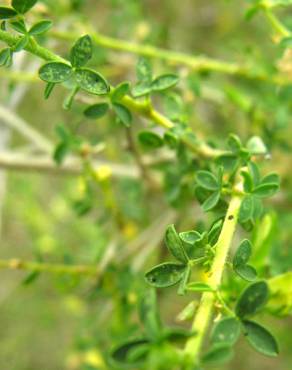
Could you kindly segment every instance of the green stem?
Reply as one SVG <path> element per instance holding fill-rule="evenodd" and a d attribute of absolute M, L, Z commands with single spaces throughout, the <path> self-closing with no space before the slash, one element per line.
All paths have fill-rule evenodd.
<path fill-rule="evenodd" d="M 27 51 L 47 61 L 53 61 L 62 62 L 68 64 L 70 63 L 65 59 L 53 53 L 49 50 L 41 46 L 32 38 L 30 38 L 30 40 L 25 49 Z M 0 30 L 0 40 L 4 42 L 11 47 L 12 47 L 16 44 L 19 39 L 19 37 L 12 35 L 6 31 Z"/>
<path fill-rule="evenodd" d="M 206 71 L 222 73 L 244 77 L 250 79 L 261 80 L 274 83 L 285 84 L 285 80 L 278 76 L 271 76 L 258 72 L 251 71 L 250 69 L 237 63 L 227 62 L 203 56 L 194 56 L 179 52 L 159 48 L 149 45 L 145 45 L 105 36 L 92 30 L 89 33 L 96 45 L 115 50 L 127 52 L 147 57 L 161 59 L 173 65 L 183 65 L 195 71 Z M 55 30 L 50 33 L 57 38 L 73 41 L 80 36 L 74 32 L 58 31 Z"/>
<path fill-rule="evenodd" d="M 81 265 L 75 265 L 53 264 L 45 263 L 30 261 L 25 261 L 18 259 L 12 259 L 8 260 L 0 260 L 0 268 L 5 269 L 21 270 L 25 270 L 33 272 L 46 272 L 60 274 L 78 275 L 97 276 L 99 272 L 97 266 Z"/>
<path fill-rule="evenodd" d="M 280 34 L 283 37 L 287 37 L 291 35 L 291 33 L 282 23 L 276 16 L 269 8 L 265 8 L 264 11 L 265 14 L 267 18 L 276 32 Z"/>
<path fill-rule="evenodd" d="M 237 218 L 242 199 L 243 198 L 235 194 L 231 199 L 225 218 L 224 222 L 216 247 L 215 255 L 209 276 L 206 282 L 208 284 L 216 291 L 220 286 L 225 265 L 226 260 L 230 247 L 237 223 Z M 192 331 L 197 333 L 187 341 L 184 352 L 186 361 L 185 370 L 193 369 L 193 364 L 198 362 L 201 349 L 211 318 L 213 309 L 216 299 L 216 295 L 212 292 L 205 292 L 202 296 L 200 304 L 192 325 Z"/>

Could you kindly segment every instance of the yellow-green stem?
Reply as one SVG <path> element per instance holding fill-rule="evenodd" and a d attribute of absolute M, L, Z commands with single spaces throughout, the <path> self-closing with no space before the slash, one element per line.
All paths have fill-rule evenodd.
<path fill-rule="evenodd" d="M 209 276 L 206 282 L 216 291 L 219 287 L 221 282 L 226 260 L 230 247 L 237 223 L 237 219 L 242 197 L 238 195 L 234 195 L 231 199 L 225 218 L 222 229 L 216 247 L 215 255 Z M 209 292 L 204 292 L 201 298 L 200 304 L 194 319 L 192 326 L 192 331 L 196 334 L 187 341 L 184 352 L 185 358 L 185 370 L 189 370 L 193 369 L 193 365 L 198 363 L 203 342 L 209 326 L 216 297 L 215 293 Z"/>
<path fill-rule="evenodd" d="M 291 33 L 284 25 L 269 8 L 265 8 L 264 11 L 265 14 L 267 18 L 276 32 L 280 34 L 283 37 L 287 37 L 291 35 Z"/>
<path fill-rule="evenodd" d="M 147 57 L 161 59 L 173 65 L 182 65 L 196 71 L 206 71 L 215 72 L 238 76 L 250 79 L 266 81 L 278 84 L 284 84 L 288 82 L 280 76 L 273 76 L 259 72 L 254 71 L 250 68 L 233 62 L 228 62 L 215 59 L 204 56 L 194 56 L 184 53 L 155 47 L 151 45 L 140 44 L 110 37 L 103 35 L 90 29 L 89 33 L 96 45 L 110 49 L 127 52 Z M 54 30 L 50 33 L 57 38 L 73 41 L 80 36 L 73 32 Z"/>

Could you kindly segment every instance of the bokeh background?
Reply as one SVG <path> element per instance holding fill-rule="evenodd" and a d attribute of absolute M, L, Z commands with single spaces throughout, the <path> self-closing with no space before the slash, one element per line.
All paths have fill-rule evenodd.
<path fill-rule="evenodd" d="M 104 352 L 122 338 L 140 330 L 136 311 L 138 291 L 143 285 L 143 272 L 166 253 L 162 241 L 165 222 L 177 222 L 181 228 L 202 224 L 202 215 L 195 202 L 176 209 L 170 193 L 149 192 L 141 180 L 129 178 L 104 178 L 94 191 L 92 210 L 83 215 L 85 181 L 83 176 L 27 171 L 0 171 L 1 242 L 0 259 L 16 258 L 62 263 L 99 264 L 103 259 L 108 246 L 114 244 L 105 275 L 96 281 L 86 278 L 75 278 L 44 273 L 34 277 L 25 272 L 0 270 L 0 367 L 4 370 L 106 369 L 104 362 Z M 207 0 L 69 0 L 41 1 L 29 16 L 29 21 L 42 17 L 54 20 L 53 30 L 70 30 L 82 34 L 89 28 L 109 36 L 197 55 L 203 54 L 223 60 L 244 63 L 254 69 L 273 73 L 284 52 L 276 43 L 270 25 L 260 13 L 249 21 L 244 17 L 250 1 Z M 269 262 L 267 271 L 270 276 L 288 271 L 292 267 L 291 230 L 292 215 L 291 192 L 291 87 L 281 88 L 268 83 L 218 74 L 188 72 L 186 67 L 175 66 L 153 59 L 154 74 L 167 71 L 176 71 L 181 77 L 181 88 L 176 94 L 182 98 L 185 115 L 195 131 L 212 142 L 223 144 L 228 132 L 235 132 L 244 140 L 253 135 L 262 135 L 273 155 L 265 166 L 280 173 L 282 180 L 281 192 L 266 204 L 270 211 L 261 230 L 268 229 L 264 239 Z M 47 102 L 42 97 L 44 85 L 35 75 L 41 62 L 36 58 L 20 52 L 11 70 L 0 69 L 0 139 L 0 152 L 38 155 L 31 144 L 18 132 L 7 125 L 7 110 L 19 116 L 53 143 L 58 143 L 55 125 L 62 124 L 88 140 L 106 143 L 106 150 L 102 154 L 102 158 L 131 166 L 135 163 L 126 149 L 127 144 L 123 129 L 110 119 L 93 122 L 82 117 L 83 104 L 78 100 L 70 112 L 64 110 L 61 103 L 66 95 L 66 89 L 57 88 Z M 291 370 L 292 359 L 291 318 L 278 318 L 265 313 L 262 319 L 280 339 L 281 355 L 276 359 L 266 358 L 256 353 L 241 340 L 238 345 L 235 357 L 231 363 L 219 368 L 243 370 L 276 369 Z M 101 71 L 113 84 L 126 80 L 134 81 L 137 56 L 96 46 L 92 66 Z M 176 323 L 176 316 L 187 300 L 177 297 L 175 291 L 171 289 L 159 294 L 160 310 L 165 323 Z M 67 56 L 71 43 L 51 33 L 41 41 L 60 54 Z M 278 12 L 288 26 L 292 24 L 292 11 L 287 8 Z M 145 122 L 136 117 L 134 121 L 138 128 L 144 126 Z"/>

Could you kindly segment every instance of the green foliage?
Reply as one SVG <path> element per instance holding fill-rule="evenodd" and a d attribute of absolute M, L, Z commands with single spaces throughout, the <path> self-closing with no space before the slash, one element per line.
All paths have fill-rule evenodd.
<path fill-rule="evenodd" d="M 75 239 L 75 229 L 68 250 L 57 249 L 52 253 L 36 251 L 36 262 L 24 263 L 14 260 L 2 263 L 4 267 L 29 270 L 22 285 L 36 284 L 40 275 L 45 271 L 57 274 L 58 288 L 68 294 L 81 285 L 83 275 L 91 279 L 82 296 L 92 306 L 110 307 L 110 321 L 107 311 L 96 324 L 96 311 L 93 319 L 89 307 L 83 309 L 81 337 L 75 340 L 80 356 L 66 366 L 100 370 L 129 368 L 145 370 L 198 369 L 209 365 L 217 367 L 230 360 L 241 332 L 256 352 L 272 357 L 279 354 L 277 341 L 269 331 L 253 320 L 264 311 L 276 315 L 291 314 L 290 254 L 285 249 L 290 239 L 286 230 L 276 232 L 272 209 L 279 207 L 279 225 L 283 219 L 281 212 L 287 213 L 290 179 L 283 169 L 288 163 L 279 164 L 280 172 L 284 172 L 283 190 L 276 203 L 269 199 L 280 190 L 280 175 L 269 171 L 283 154 L 291 151 L 288 126 L 291 109 L 291 31 L 277 17 L 274 8 L 291 5 L 291 1 L 251 1 L 245 17 L 248 21 L 259 13 L 272 25 L 275 44 L 257 45 L 258 49 L 246 45 L 249 35 L 248 31 L 236 48 L 238 62 L 227 62 L 204 56 L 194 56 L 163 48 L 175 39 L 166 22 L 162 30 L 137 1 L 124 2 L 121 11 L 119 1 L 94 5 L 78 0 L 63 2 L 44 1 L 30 13 L 37 0 L 13 0 L 10 7 L 0 5 L 1 32 L 0 41 L 7 45 L 0 51 L 0 66 L 10 67 L 0 76 L 8 79 L 8 95 L 12 95 L 19 79 L 36 81 L 36 76 L 12 70 L 14 53 L 23 51 L 45 60 L 38 73 L 38 78 L 46 83 L 44 97 L 48 100 L 57 84 L 67 91 L 65 95 L 58 91 L 48 104 L 48 114 L 42 113 L 42 128 L 47 121 L 52 126 L 61 119 L 65 124 L 57 124 L 53 148 L 50 141 L 27 129 L 24 137 L 34 138 L 32 155 L 41 153 L 40 159 L 23 166 L 78 175 L 78 185 L 68 190 L 65 197 L 79 222 L 102 228 L 108 246 L 100 250 Z M 91 11 L 93 18 L 104 6 L 113 11 L 104 11 L 99 29 L 105 28 L 112 34 L 130 35 L 137 43 L 118 40 L 95 31 L 82 12 Z M 178 321 L 193 320 L 191 329 L 165 326 L 160 317 L 158 302 L 171 318 L 181 302 L 186 305 L 178 316 Z M 204 39 L 204 49 L 233 56 L 228 41 L 223 45 L 217 34 Z M 177 285 L 177 298 L 171 289 L 157 300 L 156 289 L 163 289 Z M 235 234 L 240 241 L 230 262 L 229 255 Z M 53 38 L 72 43 L 64 52 L 59 44 L 50 42 Z M 201 41 L 199 32 L 195 41 L 185 37 L 179 48 Z M 136 54 L 136 78 L 132 73 L 133 61 L 128 53 Z M 227 13 L 231 23 L 227 28 L 240 24 L 242 16 L 235 20 Z M 44 13 L 60 26 L 48 33 L 53 25 L 51 20 L 41 19 Z M 251 23 L 246 27 L 254 35 L 259 25 Z M 204 353 L 201 344 L 209 334 L 209 345 Z M 127 52 L 123 58 L 105 49 Z M 96 246 L 101 242 L 94 235 L 89 244 Z M 59 52 L 59 56 L 46 47 L 52 44 Z M 90 265 L 79 264 L 79 259 L 90 260 Z M 36 245 L 44 236 L 31 237 Z M 232 43 L 237 39 L 239 30 L 235 29 Z M 75 254 L 77 245 L 82 245 L 82 252 Z M 80 29 L 91 34 L 79 37 Z M 156 42 L 162 45 L 162 49 L 149 45 Z M 171 261 L 164 261 L 166 251 L 171 257 Z M 202 295 L 199 302 L 195 301 L 193 295 Z M 102 119 L 102 125 L 88 121 Z M 219 73 L 233 78 L 217 78 Z M 62 238 L 63 229 L 53 239 Z M 163 17 L 174 19 L 166 11 Z M 55 265 L 51 262 L 59 259 L 62 263 Z M 270 50 L 261 56 L 260 49 Z M 159 248 L 163 239 L 166 249 Z M 230 4 L 233 10 L 241 6 Z M 58 223 L 63 226 L 62 214 Z M 66 112 L 58 112 L 59 106 Z"/>

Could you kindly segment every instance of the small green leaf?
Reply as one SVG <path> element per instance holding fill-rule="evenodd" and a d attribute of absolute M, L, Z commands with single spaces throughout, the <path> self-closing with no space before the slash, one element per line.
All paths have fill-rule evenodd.
<path fill-rule="evenodd" d="M 14 17 L 18 14 L 17 13 L 14 9 L 8 7 L 2 6 L 0 6 L 0 20 L 13 18 Z"/>
<path fill-rule="evenodd" d="M 153 340 L 158 339 L 161 334 L 162 327 L 159 315 L 157 304 L 157 300 L 156 293 L 155 289 L 150 288 L 142 297 L 139 303 L 139 312 L 140 320 L 143 324 L 145 328 L 148 337 Z"/>
<path fill-rule="evenodd" d="M 267 148 L 261 138 L 257 136 L 254 136 L 248 140 L 247 145 L 246 145 L 249 152 L 254 155 L 262 155 L 267 153 L 268 152 Z"/>
<path fill-rule="evenodd" d="M 177 284 L 181 280 L 184 275 L 186 267 L 185 265 L 170 262 L 166 262 L 161 264 L 154 267 L 145 274 L 146 281 L 151 285 L 158 288 L 162 288 L 171 286 Z"/>
<path fill-rule="evenodd" d="M 198 171 L 196 174 L 196 180 L 199 185 L 204 188 L 213 191 L 218 190 L 219 184 L 217 179 L 211 172 L 207 171 Z"/>
<path fill-rule="evenodd" d="M 240 325 L 239 321 L 235 318 L 231 317 L 221 319 L 219 322 L 217 322 L 212 333 L 212 342 L 215 343 L 223 343 L 231 345 L 234 345 L 238 338 L 239 338 L 240 332 Z"/>
<path fill-rule="evenodd" d="M 125 127 L 130 127 L 132 120 L 132 115 L 128 108 L 123 105 L 119 103 L 113 103 L 113 108 L 117 116 L 122 123 Z"/>
<path fill-rule="evenodd" d="M 0 51 L 0 66 L 7 66 L 7 67 L 11 65 L 12 63 L 12 58 L 13 54 L 11 48 L 5 48 Z"/>
<path fill-rule="evenodd" d="M 89 35 L 85 35 L 78 39 L 72 48 L 70 54 L 70 60 L 72 64 L 73 67 L 83 67 L 92 57 L 93 48 L 91 39 Z"/>
<path fill-rule="evenodd" d="M 192 282 L 188 284 L 187 284 L 186 288 L 188 291 L 201 292 L 214 292 L 214 290 L 211 286 L 206 283 L 198 282 Z"/>
<path fill-rule="evenodd" d="M 243 223 L 248 221 L 248 220 L 252 219 L 254 207 L 254 201 L 253 196 L 249 195 L 248 195 L 244 197 L 241 204 L 239 212 L 239 222 Z"/>
<path fill-rule="evenodd" d="M 122 364 L 136 364 L 138 360 L 136 355 L 136 359 L 131 356 L 131 352 L 138 350 L 136 349 L 140 347 L 146 348 L 143 346 L 149 344 L 149 340 L 145 338 L 141 338 L 143 339 L 134 339 L 125 343 L 122 344 L 114 348 L 111 352 L 111 358 L 116 362 Z"/>
<path fill-rule="evenodd" d="M 232 358 L 233 354 L 232 348 L 227 344 L 223 343 L 222 344 L 218 344 L 213 346 L 202 358 L 203 365 L 204 364 L 213 364 L 220 365 L 228 361 Z"/>
<path fill-rule="evenodd" d="M 201 234 L 196 231 L 192 230 L 191 231 L 187 231 L 179 233 L 179 236 L 182 241 L 188 244 L 194 245 L 195 242 L 201 238 Z"/>
<path fill-rule="evenodd" d="M 243 279 L 250 282 L 256 280 L 257 276 L 257 272 L 254 267 L 253 267 L 249 265 L 242 265 L 240 266 L 234 267 L 234 271 Z"/>
<path fill-rule="evenodd" d="M 29 36 L 27 35 L 22 36 L 24 37 L 20 37 L 13 47 L 13 51 L 16 52 L 18 52 L 24 49 L 27 45 L 29 41 Z"/>
<path fill-rule="evenodd" d="M 16 21 L 10 22 L 10 26 L 15 30 L 20 33 L 25 34 L 27 33 L 26 27 L 24 22 L 23 20 L 20 20 Z"/>
<path fill-rule="evenodd" d="M 24 14 L 28 11 L 36 4 L 38 0 L 12 0 L 12 7 L 19 13 Z"/>
<path fill-rule="evenodd" d="M 152 85 L 148 82 L 141 82 L 133 86 L 131 93 L 132 92 L 133 97 L 137 98 L 140 97 L 147 95 L 152 91 L 151 86 Z"/>
<path fill-rule="evenodd" d="M 137 64 L 136 69 L 137 78 L 139 82 L 151 82 L 152 78 L 152 69 L 151 64 L 148 59 L 147 59 L 144 57 L 140 57 L 138 60 Z"/>
<path fill-rule="evenodd" d="M 67 143 L 63 142 L 60 142 L 56 147 L 53 156 L 53 158 L 58 165 L 59 165 L 62 163 L 69 151 L 69 147 Z"/>
<path fill-rule="evenodd" d="M 30 28 L 29 33 L 29 34 L 34 36 L 35 35 L 39 35 L 44 33 L 48 31 L 52 26 L 52 21 L 48 20 L 44 20 L 36 23 Z"/>
<path fill-rule="evenodd" d="M 257 323 L 250 321 L 245 320 L 243 323 L 245 331 L 245 336 L 248 341 L 253 348 L 257 351 L 267 356 L 274 357 L 279 354 L 279 350 L 277 342 L 273 335 L 265 328 Z"/>
<path fill-rule="evenodd" d="M 183 263 L 187 263 L 188 259 L 181 240 L 175 229 L 174 225 L 172 224 L 167 227 L 165 235 L 165 243 L 170 253 L 178 260 Z"/>
<path fill-rule="evenodd" d="M 92 119 L 98 119 L 102 117 L 108 112 L 109 106 L 107 103 L 99 103 L 90 106 L 85 109 L 84 112 L 83 112 L 86 117 Z"/>
<path fill-rule="evenodd" d="M 169 328 L 165 328 L 163 331 L 162 339 L 163 337 L 163 339 L 173 343 L 178 342 L 184 341 L 194 335 L 194 333 L 184 328 L 180 327 L 171 327 Z"/>
<path fill-rule="evenodd" d="M 254 186 L 257 186 L 260 182 L 260 173 L 257 164 L 254 162 L 249 162 L 248 165 L 249 171 L 253 181 Z"/>
<path fill-rule="evenodd" d="M 55 83 L 59 83 L 63 82 L 67 80 L 71 77 L 72 71 L 72 70 L 71 66 L 64 63 L 58 62 L 49 62 L 41 67 L 39 70 L 39 75 L 42 80 L 46 82 Z"/>
<path fill-rule="evenodd" d="M 267 301 L 269 293 L 267 283 L 264 281 L 259 281 L 249 285 L 241 294 L 235 308 L 236 315 L 241 318 L 255 314 L 256 312 L 264 306 Z"/>
<path fill-rule="evenodd" d="M 211 246 L 215 245 L 218 239 L 222 228 L 223 222 L 223 220 L 221 219 L 219 220 L 213 224 L 211 228 L 208 233 L 208 241 Z"/>
<path fill-rule="evenodd" d="M 111 97 L 111 101 L 113 102 L 117 102 L 121 100 L 125 95 L 129 93 L 130 89 L 130 83 L 128 82 L 123 82 L 117 86 L 113 91 Z"/>
<path fill-rule="evenodd" d="M 228 138 L 227 143 L 231 150 L 231 151 L 236 153 L 239 152 L 242 147 L 242 144 L 240 138 L 238 136 L 234 134 L 230 134 Z"/>
<path fill-rule="evenodd" d="M 220 191 L 216 191 L 206 199 L 202 205 L 203 210 L 206 212 L 213 209 L 218 203 L 220 199 Z"/>
<path fill-rule="evenodd" d="M 267 175 L 262 178 L 260 183 L 261 185 L 266 184 L 277 184 L 279 187 L 280 181 L 280 179 L 278 174 L 274 173 L 271 173 Z"/>
<path fill-rule="evenodd" d="M 75 78 L 77 83 L 80 87 L 82 89 L 88 92 L 89 93 L 96 95 L 105 95 L 109 93 L 110 89 L 110 87 L 108 83 L 104 78 L 103 76 L 96 72 L 90 69 L 84 68 L 80 68 L 75 70 Z"/>
<path fill-rule="evenodd" d="M 279 189 L 279 185 L 276 183 L 266 183 L 259 185 L 253 190 L 253 194 L 258 197 L 263 198 L 273 196 Z"/>
<path fill-rule="evenodd" d="M 247 239 L 246 239 L 242 241 L 237 249 L 233 259 L 233 266 L 235 267 L 245 265 L 248 261 L 251 255 L 252 247 L 250 241 Z"/>
<path fill-rule="evenodd" d="M 138 137 L 138 139 L 140 143 L 144 148 L 149 149 L 157 149 L 163 146 L 163 139 L 157 134 L 151 131 L 145 131 L 147 130 L 139 132 Z"/>
<path fill-rule="evenodd" d="M 243 185 L 244 189 L 245 192 L 250 193 L 252 191 L 253 187 L 253 181 L 250 173 L 249 172 L 244 170 L 245 171 L 241 171 L 241 175 L 242 175 L 244 181 Z"/>
<path fill-rule="evenodd" d="M 174 86 L 178 83 L 179 79 L 178 76 L 171 74 L 167 74 L 159 76 L 152 82 L 151 87 L 151 89 L 154 91 L 162 91 Z"/>

